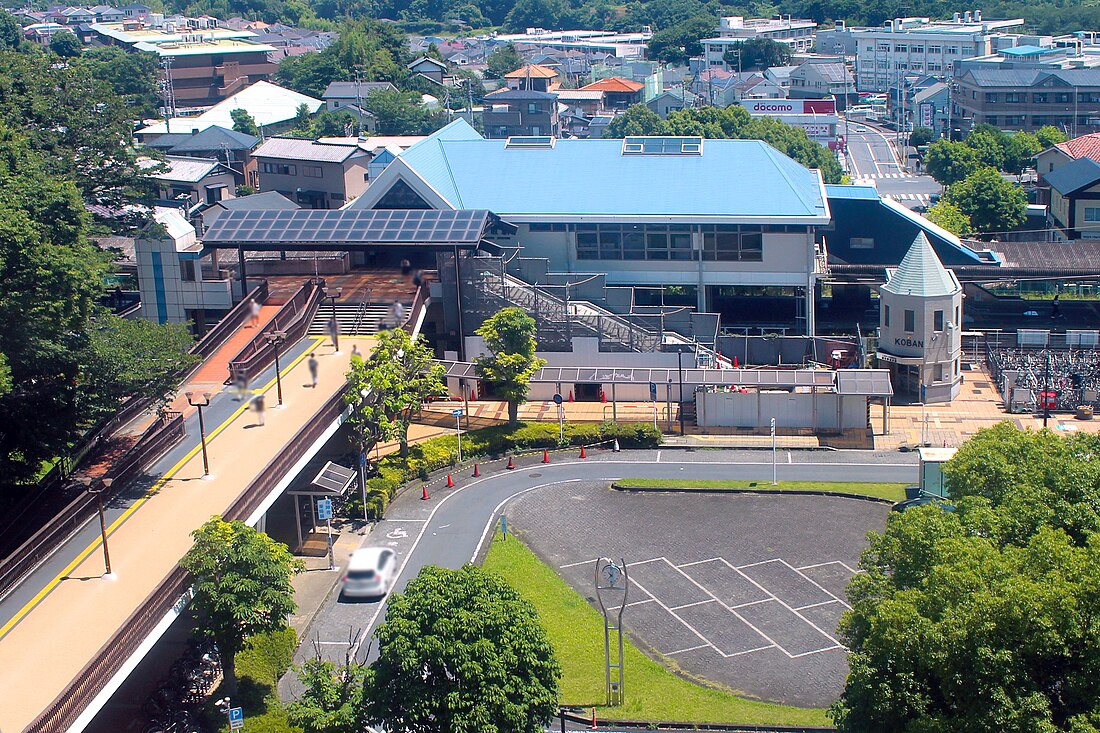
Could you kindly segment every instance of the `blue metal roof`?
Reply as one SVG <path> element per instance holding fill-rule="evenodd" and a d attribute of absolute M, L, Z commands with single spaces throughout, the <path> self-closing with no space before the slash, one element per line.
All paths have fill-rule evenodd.
<path fill-rule="evenodd" d="M 622 139 L 557 140 L 552 149 L 508 149 L 505 140 L 485 140 L 461 119 L 406 150 L 400 157 L 457 209 L 488 209 L 504 217 L 523 221 L 522 216 L 707 217 L 814 218 L 824 223 L 830 215 L 819 175 L 758 140 L 704 140 L 702 154 L 624 155 Z"/>
<path fill-rule="evenodd" d="M 1045 174 L 1043 178 L 1053 189 L 1065 196 L 1100 182 L 1100 164 L 1088 158 L 1082 158 Z"/>

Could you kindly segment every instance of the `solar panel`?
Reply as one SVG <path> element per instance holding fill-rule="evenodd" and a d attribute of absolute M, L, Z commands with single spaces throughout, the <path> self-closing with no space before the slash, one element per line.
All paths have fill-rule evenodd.
<path fill-rule="evenodd" d="M 341 494 L 350 486 L 356 475 L 354 470 L 346 468 L 330 461 L 326 464 L 311 482 L 312 485 L 332 494 Z"/>
<path fill-rule="evenodd" d="M 231 211 L 223 213 L 206 232 L 202 240 L 208 244 L 267 243 L 367 243 L 374 242 L 456 244 L 478 243 L 493 218 L 487 210 L 436 211 L 432 210 L 307 210 L 303 211 Z"/>
<path fill-rule="evenodd" d="M 702 155 L 703 138 L 695 136 L 684 137 L 670 136 L 631 136 L 625 138 L 622 151 L 622 155 Z"/>

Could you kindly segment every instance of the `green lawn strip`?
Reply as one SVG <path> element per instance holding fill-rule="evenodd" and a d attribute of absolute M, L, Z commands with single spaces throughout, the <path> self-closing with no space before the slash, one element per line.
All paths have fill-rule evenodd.
<path fill-rule="evenodd" d="M 627 478 L 615 481 L 615 486 L 624 489 L 636 488 L 655 489 L 747 489 L 755 491 L 825 491 L 850 494 L 899 501 L 905 500 L 904 483 L 849 482 L 795 481 L 781 481 L 776 487 L 767 481 L 666 479 Z"/>
<path fill-rule="evenodd" d="M 647 656 L 627 639 L 624 648 L 625 680 L 625 705 L 604 709 L 605 692 L 603 623 L 599 613 L 561 579 L 530 550 L 512 535 L 505 539 L 498 532 L 486 557 L 484 567 L 501 575 L 536 607 L 549 635 L 562 669 L 562 705 L 598 708 L 598 716 L 624 720 L 706 722 L 771 725 L 820 726 L 830 725 L 824 710 L 798 708 L 745 699 L 732 693 L 695 684 L 678 676 Z"/>

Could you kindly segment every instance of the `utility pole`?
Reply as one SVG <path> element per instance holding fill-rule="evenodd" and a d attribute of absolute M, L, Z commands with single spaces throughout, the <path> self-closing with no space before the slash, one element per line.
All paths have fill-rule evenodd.
<path fill-rule="evenodd" d="M 170 119 L 175 116 L 176 111 L 175 106 L 174 85 L 171 72 L 172 66 L 172 56 L 165 56 L 162 60 L 161 64 L 164 75 L 163 89 L 164 89 L 164 111 L 166 129 L 166 133 L 170 133 Z"/>

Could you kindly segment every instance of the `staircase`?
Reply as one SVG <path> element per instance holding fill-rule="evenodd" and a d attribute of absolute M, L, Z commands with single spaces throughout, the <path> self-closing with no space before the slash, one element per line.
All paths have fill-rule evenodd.
<path fill-rule="evenodd" d="M 370 335 L 380 330 L 382 322 L 391 318 L 392 306 L 387 304 L 369 303 L 337 302 L 335 306 L 336 318 L 340 328 L 340 334 L 349 336 Z M 327 335 L 329 322 L 334 314 L 331 303 L 323 303 L 316 312 L 307 331 L 307 335 Z"/>

